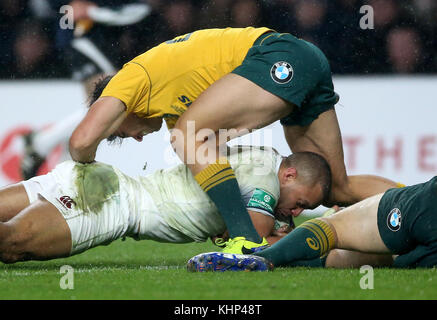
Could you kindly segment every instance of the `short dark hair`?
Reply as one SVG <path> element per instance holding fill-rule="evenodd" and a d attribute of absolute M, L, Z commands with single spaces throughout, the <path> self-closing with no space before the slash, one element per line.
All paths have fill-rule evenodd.
<path fill-rule="evenodd" d="M 109 75 L 99 78 L 94 84 L 94 90 L 93 90 L 88 98 L 88 108 L 90 108 L 97 100 L 101 95 L 103 91 L 113 77 L 113 75 Z M 122 141 L 122 139 L 114 135 L 110 135 L 106 140 L 110 143 L 112 144 L 116 144 L 121 145 Z"/>
<path fill-rule="evenodd" d="M 101 95 L 103 91 L 107 85 L 113 77 L 113 75 L 107 75 L 109 76 L 104 76 L 98 79 L 94 84 L 94 90 L 93 90 L 88 98 L 88 108 L 92 106 Z"/>
<path fill-rule="evenodd" d="M 290 155 L 283 160 L 283 165 L 287 167 L 293 167 L 297 169 L 298 175 L 303 183 L 307 185 L 313 186 L 320 183 L 322 190 L 322 195 L 323 199 L 322 203 L 326 202 L 329 198 L 331 190 L 332 179 L 330 166 L 329 165 L 325 158 L 318 154 L 313 152 L 297 152 Z"/>

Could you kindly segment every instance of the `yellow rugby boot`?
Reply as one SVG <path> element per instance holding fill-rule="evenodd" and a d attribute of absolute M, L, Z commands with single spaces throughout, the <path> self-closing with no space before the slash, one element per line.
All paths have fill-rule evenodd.
<path fill-rule="evenodd" d="M 222 251 L 223 253 L 240 254 L 249 254 L 260 251 L 268 247 L 269 245 L 266 239 L 264 237 L 262 242 L 260 243 L 256 243 L 248 240 L 247 241 L 245 237 L 237 237 L 230 239 L 226 242 L 223 250 Z"/>

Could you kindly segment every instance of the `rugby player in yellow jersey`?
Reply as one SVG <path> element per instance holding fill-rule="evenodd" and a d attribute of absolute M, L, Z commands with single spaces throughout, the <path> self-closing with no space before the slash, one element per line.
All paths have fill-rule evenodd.
<path fill-rule="evenodd" d="M 237 252 L 264 247 L 267 242 L 258 235 L 250 220 L 241 197 L 232 167 L 220 153 L 219 129 L 236 129 L 238 133 L 266 126 L 278 120 L 282 123 L 287 142 L 293 152 L 310 151 L 320 154 L 326 159 L 332 170 L 332 191 L 325 205 L 336 204 L 345 205 L 353 203 L 397 185 L 393 182 L 375 175 L 348 176 L 345 167 L 340 130 L 334 107 L 339 97 L 334 91 L 329 64 L 321 51 L 312 44 L 288 34 L 281 34 L 267 28 L 255 28 L 250 27 L 201 30 L 187 34 L 161 44 L 128 62 L 107 84 L 101 96 L 91 107 L 86 116 L 70 137 L 70 152 L 73 159 L 80 162 L 93 162 L 98 144 L 109 136 L 128 137 L 141 141 L 144 134 L 159 130 L 163 118 L 172 132 L 172 143 L 181 160 L 187 164 L 198 183 L 216 205 L 223 217 L 231 237 L 238 240 L 231 247 Z M 214 146 L 215 156 L 205 162 L 194 156 L 208 142 Z M 196 136 L 207 128 L 211 134 L 204 139 L 197 140 Z"/>

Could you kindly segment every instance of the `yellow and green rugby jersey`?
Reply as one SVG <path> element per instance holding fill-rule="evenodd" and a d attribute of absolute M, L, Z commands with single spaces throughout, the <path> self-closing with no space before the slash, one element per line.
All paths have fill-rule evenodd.
<path fill-rule="evenodd" d="M 243 28 L 210 29 L 196 31 L 163 43 L 138 56 L 124 65 L 122 69 L 115 75 L 104 90 L 101 96 L 110 96 L 120 99 L 126 106 L 128 112 L 144 118 L 164 117 L 169 128 L 173 127 L 178 118 L 203 91 L 220 78 L 229 73 L 242 63 L 248 51 L 258 37 L 271 29 L 247 27 Z"/>

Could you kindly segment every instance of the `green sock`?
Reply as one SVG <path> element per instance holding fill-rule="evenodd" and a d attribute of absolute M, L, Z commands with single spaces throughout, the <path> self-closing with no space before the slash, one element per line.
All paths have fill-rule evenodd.
<path fill-rule="evenodd" d="M 291 263 L 287 264 L 288 267 L 303 267 L 320 268 L 325 267 L 326 259 L 326 257 L 322 258 L 318 258 L 307 260 L 297 260 Z"/>
<path fill-rule="evenodd" d="M 227 227 L 231 238 L 242 236 L 249 240 L 257 243 L 261 243 L 262 239 L 259 235 L 254 227 L 242 198 L 235 174 L 226 158 L 221 158 L 215 163 L 210 165 L 195 176 L 196 180 L 204 191 L 207 193 L 218 209 Z"/>
<path fill-rule="evenodd" d="M 329 224 L 319 219 L 312 219 L 302 224 L 286 236 L 270 247 L 261 251 L 256 253 L 257 256 L 261 256 L 269 260 L 276 266 L 296 266 L 296 262 L 303 261 L 313 260 L 321 257 L 328 253 L 335 245 L 334 233 Z"/>

